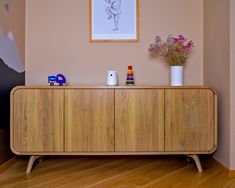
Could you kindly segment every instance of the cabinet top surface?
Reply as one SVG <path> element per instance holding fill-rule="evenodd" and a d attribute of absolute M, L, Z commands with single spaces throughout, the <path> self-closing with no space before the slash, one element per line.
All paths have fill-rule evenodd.
<path fill-rule="evenodd" d="M 12 91 L 13 93 L 15 90 L 22 89 L 209 89 L 216 93 L 214 89 L 206 86 L 85 86 L 79 85 L 81 86 L 19 86 L 15 87 Z"/>

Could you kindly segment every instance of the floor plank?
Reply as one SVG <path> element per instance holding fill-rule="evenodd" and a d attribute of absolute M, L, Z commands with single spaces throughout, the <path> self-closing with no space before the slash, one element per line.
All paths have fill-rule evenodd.
<path fill-rule="evenodd" d="M 235 178 L 228 177 L 215 165 L 211 159 L 206 159 L 202 160 L 205 171 L 201 174 L 196 171 L 195 165 L 192 161 L 188 162 L 186 161 L 186 157 L 180 156 L 108 156 L 100 157 L 95 156 L 91 157 L 46 157 L 42 163 L 36 164 L 31 174 L 25 174 L 27 163 L 27 158 L 21 158 L 9 169 L 0 175 L 0 188 L 58 188 L 56 187 L 65 188 L 132 188 L 186 188 L 194 187 L 203 188 L 235 188 Z"/>

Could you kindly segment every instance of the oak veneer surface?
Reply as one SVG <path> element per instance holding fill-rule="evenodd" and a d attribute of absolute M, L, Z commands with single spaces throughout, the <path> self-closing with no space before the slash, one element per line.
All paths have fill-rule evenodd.
<path fill-rule="evenodd" d="M 115 151 L 120 152 L 135 152 L 160 151 L 164 151 L 164 89 L 152 89 L 146 90 L 142 89 L 128 90 L 121 90 L 115 90 Z"/>
<path fill-rule="evenodd" d="M 167 88 L 165 91 L 165 150 L 166 152 L 170 151 L 174 152 L 175 151 L 196 151 L 200 152 L 205 151 L 212 151 L 215 146 L 215 138 L 214 134 L 215 128 L 213 120 L 214 120 L 214 99 L 212 90 L 198 89 L 193 89 L 189 90 L 181 89 L 172 90 Z"/>
<path fill-rule="evenodd" d="M 85 90 L 66 90 L 65 93 L 65 152 L 105 152 L 114 151 L 114 90 L 100 90 L 96 89 L 92 90 Z"/>
<path fill-rule="evenodd" d="M 212 153 L 216 148 L 216 133 L 217 129 L 216 116 L 216 93 L 210 88 L 201 86 L 195 87 L 186 86 L 182 87 L 158 87 L 150 86 L 126 87 L 122 86 L 118 87 L 103 87 L 85 86 L 83 87 L 18 87 L 13 90 L 11 94 L 11 147 L 16 154 L 33 155 L 61 155 L 124 154 L 201 154 Z"/>
<path fill-rule="evenodd" d="M 63 145 L 63 104 L 64 106 L 63 99 L 64 99 L 62 90 L 39 90 L 29 89 L 25 90 L 21 89 L 14 92 L 14 102 L 13 121 L 12 123 L 16 126 L 13 126 L 13 143 L 14 149 L 18 152 L 62 152 L 64 148 Z"/>

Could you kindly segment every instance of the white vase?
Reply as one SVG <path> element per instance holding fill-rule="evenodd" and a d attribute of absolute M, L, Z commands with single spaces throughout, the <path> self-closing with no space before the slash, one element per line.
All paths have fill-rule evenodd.
<path fill-rule="evenodd" d="M 183 66 L 171 66 L 171 86 L 183 86 Z"/>

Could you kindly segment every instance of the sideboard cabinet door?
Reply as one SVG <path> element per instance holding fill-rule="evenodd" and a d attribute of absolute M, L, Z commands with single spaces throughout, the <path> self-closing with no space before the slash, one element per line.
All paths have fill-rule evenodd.
<path fill-rule="evenodd" d="M 122 152 L 149 152 L 164 151 L 164 89 L 121 89 L 115 91 L 115 151 Z"/>
<path fill-rule="evenodd" d="M 65 91 L 65 152 L 109 152 L 114 151 L 114 90 L 97 89 L 73 89 Z"/>
<path fill-rule="evenodd" d="M 14 92 L 13 114 L 13 146 L 15 151 L 24 153 L 31 152 L 63 152 L 64 147 L 63 146 L 63 118 L 64 100 L 64 94 L 63 90 L 25 89 L 19 89 Z"/>
<path fill-rule="evenodd" d="M 206 89 L 166 89 L 165 94 L 165 146 L 166 152 L 200 152 L 206 151 L 210 152 L 214 148 L 215 142 L 215 138 L 214 133 L 215 131 L 213 119 L 214 121 L 214 95 L 212 90 Z"/>

